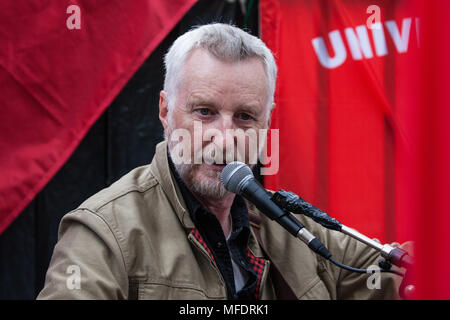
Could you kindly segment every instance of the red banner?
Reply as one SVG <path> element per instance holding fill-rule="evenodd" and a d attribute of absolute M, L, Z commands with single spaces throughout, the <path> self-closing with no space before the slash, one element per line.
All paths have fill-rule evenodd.
<path fill-rule="evenodd" d="M 280 170 L 277 175 L 265 177 L 266 186 L 274 190 L 281 188 L 291 190 L 328 212 L 345 224 L 371 237 L 378 237 L 382 242 L 414 240 L 416 267 L 408 271 L 416 290 L 414 298 L 429 299 L 450 299 L 450 278 L 447 268 L 450 262 L 450 138 L 450 42 L 449 1 L 372 1 L 356 0 L 316 1 L 260 0 L 262 38 L 275 53 L 279 67 L 278 89 L 276 99 L 277 106 L 272 123 L 274 128 L 279 128 L 280 142 Z"/>
<path fill-rule="evenodd" d="M 68 158 L 91 126 L 119 92 L 146 58 L 175 25 L 196 0 L 175 0 L 91 1 L 87 0 L 65 1 L 15 0 L 3 2 L 0 14 L 0 134 L 0 233 L 6 228 L 52 177 Z"/>
<path fill-rule="evenodd" d="M 410 218 L 409 223 L 415 225 L 417 266 L 415 277 L 417 284 L 417 298 L 424 299 L 450 299 L 450 274 L 447 269 L 450 264 L 450 112 L 450 33 L 450 21 L 447 16 L 450 11 L 450 2 L 445 0 L 421 2 L 421 13 L 423 17 L 423 35 L 422 48 L 420 52 L 417 67 L 411 67 L 412 71 L 408 75 L 419 86 L 410 88 L 410 112 L 404 114 L 405 121 L 408 125 L 408 135 L 411 139 L 411 151 L 413 161 L 404 161 L 402 171 L 407 178 L 401 191 L 403 207 Z"/>
<path fill-rule="evenodd" d="M 266 187 L 276 190 L 281 188 L 293 191 L 346 224 L 369 236 L 378 238 L 383 241 L 403 241 L 411 237 L 398 220 L 395 200 L 396 178 L 395 147 L 398 139 L 403 139 L 404 128 L 396 113 L 408 107 L 404 98 L 410 89 L 402 76 L 409 68 L 410 54 L 418 50 L 420 21 L 409 5 L 410 1 L 376 1 L 368 0 L 340 1 L 282 1 L 262 0 L 261 4 L 262 38 L 275 53 L 279 68 L 276 101 L 277 105 L 271 127 L 280 129 L 280 170 L 277 175 L 265 177 Z"/>

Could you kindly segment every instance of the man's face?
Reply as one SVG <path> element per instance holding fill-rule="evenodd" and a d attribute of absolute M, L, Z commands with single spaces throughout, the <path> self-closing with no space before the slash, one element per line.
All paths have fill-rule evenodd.
<path fill-rule="evenodd" d="M 230 132 L 256 131 L 267 128 L 269 124 L 268 113 L 267 88 L 267 79 L 261 59 L 254 58 L 232 63 L 222 62 L 202 49 L 196 49 L 188 56 L 179 79 L 179 84 L 176 98 L 173 102 L 173 108 L 168 112 L 166 93 L 162 90 L 160 100 L 160 116 L 169 144 L 171 155 L 178 139 L 171 139 L 176 129 L 183 129 L 191 135 L 191 156 L 184 158 L 191 160 L 181 164 L 175 164 L 177 170 L 189 188 L 199 195 L 215 198 L 221 198 L 226 192 L 220 181 L 220 174 L 226 162 L 215 161 L 207 155 L 217 155 L 221 151 L 225 160 L 226 154 L 232 152 L 239 154 L 236 148 L 237 138 L 229 136 Z M 255 155 L 249 155 L 249 137 L 244 142 L 245 148 L 240 150 L 241 157 L 232 159 L 246 162 Z M 200 164 L 194 160 L 194 153 L 203 151 L 203 158 Z M 212 132 L 220 133 L 216 135 L 207 134 Z M 194 139 L 202 139 L 194 144 Z M 196 131 L 194 135 L 194 126 Z M 212 152 L 206 151 L 217 150 Z"/>

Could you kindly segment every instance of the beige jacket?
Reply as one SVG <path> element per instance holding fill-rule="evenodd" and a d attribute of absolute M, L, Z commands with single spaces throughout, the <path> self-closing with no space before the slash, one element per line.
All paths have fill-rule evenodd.
<path fill-rule="evenodd" d="M 195 228 L 169 169 L 165 141 L 157 146 L 155 157 L 151 164 L 134 169 L 108 188 L 104 189 L 87 200 L 78 208 L 64 216 L 60 224 L 58 238 L 46 277 L 45 285 L 37 299 L 226 299 L 227 295 L 223 278 L 208 251 L 195 236 Z M 260 299 L 277 299 L 271 271 L 271 262 L 275 264 L 294 292 L 298 299 L 390 299 L 398 297 L 399 276 L 381 273 L 380 289 L 372 288 L 377 279 L 367 274 L 358 274 L 345 271 L 316 255 L 303 243 L 286 232 L 276 223 L 261 215 L 260 235 L 263 246 L 272 261 L 265 260 L 260 286 Z M 328 230 L 300 215 L 301 222 L 327 246 L 335 259 L 353 267 L 364 268 L 375 265 L 380 257 L 376 251 L 339 232 Z M 257 257 L 264 257 L 261 248 L 252 232 L 248 246 L 250 252 Z M 250 209 L 258 213 L 252 205 L 248 204 Z"/>

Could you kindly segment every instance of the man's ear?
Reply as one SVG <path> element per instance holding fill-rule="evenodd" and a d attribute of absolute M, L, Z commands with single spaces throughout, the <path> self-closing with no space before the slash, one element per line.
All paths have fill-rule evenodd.
<path fill-rule="evenodd" d="M 159 118 L 163 126 L 165 132 L 167 135 L 168 123 L 168 112 L 169 114 L 168 104 L 167 93 L 161 89 L 160 93 L 159 104 Z"/>

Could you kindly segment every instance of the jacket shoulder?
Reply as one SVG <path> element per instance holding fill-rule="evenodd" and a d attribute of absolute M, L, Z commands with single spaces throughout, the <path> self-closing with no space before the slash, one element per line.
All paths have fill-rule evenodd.
<path fill-rule="evenodd" d="M 123 198 L 138 197 L 147 192 L 151 192 L 158 183 L 150 169 L 150 165 L 146 165 L 144 166 L 138 167 L 130 171 L 108 187 L 98 192 L 90 197 L 81 204 L 77 209 L 85 209 L 96 212 L 101 211 L 102 208 L 115 201 L 125 200 Z"/>

